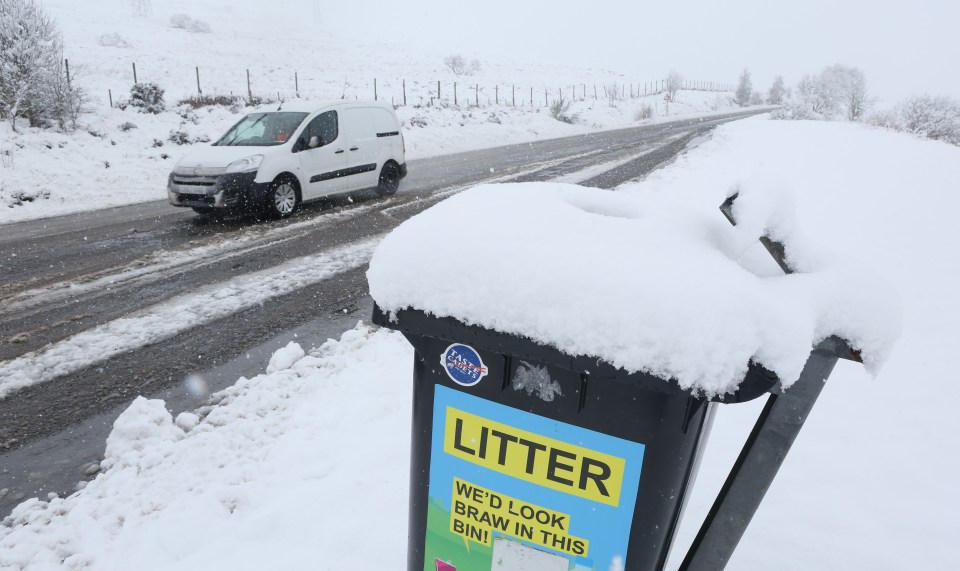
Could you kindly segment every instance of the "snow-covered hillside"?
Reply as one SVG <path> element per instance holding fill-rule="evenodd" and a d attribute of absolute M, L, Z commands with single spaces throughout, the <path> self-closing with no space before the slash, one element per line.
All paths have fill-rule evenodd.
<path fill-rule="evenodd" d="M 198 77 L 203 96 L 248 96 L 247 70 L 252 96 L 266 100 L 300 97 L 310 100 L 367 99 L 377 98 L 394 102 L 404 127 L 408 159 L 453 152 L 729 110 L 735 107 L 728 92 L 682 90 L 668 108 L 655 86 L 656 77 L 628 77 L 611 70 L 586 69 L 525 61 L 519 53 L 515 60 L 482 61 L 478 73 L 457 77 L 444 64 L 445 52 L 389 43 L 389 37 L 352 38 L 339 34 L 334 22 L 314 23 L 311 4 L 305 0 L 289 0 L 278 6 L 253 1 L 200 3 L 178 0 L 152 4 L 146 14 L 139 15 L 135 2 L 47 0 L 44 4 L 59 26 L 74 79 L 88 94 L 90 112 L 82 116 L 77 130 L 69 134 L 28 128 L 20 121 L 21 134 L 14 134 L 6 121 L 0 123 L 0 223 L 166 198 L 166 179 L 174 163 L 198 141 L 215 140 L 246 111 L 244 105 L 194 108 L 177 104 L 197 94 Z M 154 116 L 115 106 L 130 95 L 135 65 L 138 82 L 154 82 L 164 89 L 167 111 Z M 566 115 L 576 119 L 572 125 L 553 118 L 546 104 L 562 97 L 572 104 Z M 171 18 L 179 15 L 210 25 L 209 33 L 173 27 Z M 640 119 L 649 107 L 650 119 Z M 297 7 L 304 17 L 295 18 Z"/>
<path fill-rule="evenodd" d="M 877 377 L 871 378 L 861 365 L 841 361 L 727 569 L 758 571 L 953 569 L 959 564 L 951 544 L 960 497 L 951 476 L 960 470 L 952 439 L 953 348 L 960 305 L 954 286 L 960 263 L 954 253 L 960 234 L 951 217 L 960 205 L 953 190 L 960 181 L 960 148 L 851 124 L 768 121 L 757 118 L 720 127 L 712 139 L 640 183 L 619 189 L 631 193 L 669 193 L 696 211 L 713 213 L 731 188 L 743 181 L 775 178 L 793 193 L 797 227 L 828 250 L 872 269 L 896 289 L 905 308 L 902 339 Z M 104 473 L 69 498 L 26 502 L 0 528 L 0 569 L 177 569 L 348 568 L 361 558 L 370 568 L 395 569 L 405 552 L 411 347 L 397 334 L 361 326 L 303 357 L 294 345 L 275 354 L 270 373 L 243 381 L 214 397 L 212 406 L 172 419 L 161 402 L 138 400 L 117 422 L 109 440 Z M 722 406 L 678 539 L 671 570 L 677 566 L 762 404 Z M 746 257 L 766 254 L 755 246 L 744 251 Z"/>

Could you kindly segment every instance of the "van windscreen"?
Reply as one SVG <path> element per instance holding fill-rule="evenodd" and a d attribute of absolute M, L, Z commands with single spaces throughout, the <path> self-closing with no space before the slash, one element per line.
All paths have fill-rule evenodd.
<path fill-rule="evenodd" d="M 266 112 L 247 115 L 236 124 L 213 145 L 218 146 L 274 146 L 283 144 L 289 140 L 293 133 L 306 117 L 308 113 L 298 112 Z"/>

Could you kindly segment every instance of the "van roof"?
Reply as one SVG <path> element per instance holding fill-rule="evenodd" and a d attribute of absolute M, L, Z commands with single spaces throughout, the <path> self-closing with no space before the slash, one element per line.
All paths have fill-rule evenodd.
<path fill-rule="evenodd" d="M 282 103 L 274 103 L 259 106 L 249 112 L 270 112 L 277 111 L 279 106 L 280 111 L 303 112 L 310 113 L 330 107 L 375 107 L 387 109 L 392 111 L 392 106 L 382 101 L 366 100 L 312 100 L 296 99 L 285 101 Z"/>

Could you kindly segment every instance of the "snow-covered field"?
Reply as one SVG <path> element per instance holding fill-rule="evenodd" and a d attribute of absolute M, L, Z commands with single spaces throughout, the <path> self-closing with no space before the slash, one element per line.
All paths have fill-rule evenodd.
<path fill-rule="evenodd" d="M 48 0 L 44 3 L 59 25 L 75 82 L 89 94 L 91 112 L 81 116 L 78 130 L 69 134 L 27 128 L 20 120 L 21 135 L 13 133 L 7 121 L 0 122 L 0 224 L 126 204 L 166 199 L 166 179 L 175 162 L 200 140 L 215 140 L 248 110 L 243 106 L 190 108 L 177 103 L 197 94 L 197 72 L 204 95 L 247 95 L 247 69 L 251 75 L 251 93 L 256 97 L 272 100 L 297 97 L 320 101 L 344 98 L 373 99 L 376 79 L 378 98 L 396 103 L 403 126 L 408 159 L 587 132 L 592 130 L 631 126 L 686 116 L 732 110 L 731 93 L 683 90 L 667 109 L 661 94 L 630 98 L 646 86 L 650 92 L 657 77 L 628 77 L 613 70 L 586 69 L 505 59 L 481 62 L 481 71 L 469 76 L 457 76 L 444 66 L 445 53 L 418 47 L 390 44 L 388 39 L 344 37 L 331 22 L 315 23 L 308 0 L 288 0 L 279 7 L 249 0 L 198 2 L 175 0 L 152 4 L 147 16 L 134 15 L 135 2 Z M 167 111 L 154 115 L 110 107 L 111 93 L 114 104 L 129 97 L 135 63 L 139 82 L 154 82 L 164 89 Z M 544 103 L 561 95 L 572 102 L 568 115 L 577 117 L 575 125 L 555 120 Z M 179 14 L 211 25 L 208 34 L 171 27 L 171 17 Z M 170 140 L 174 133 L 182 133 L 192 142 L 180 145 Z M 604 94 L 609 87 L 624 95 L 611 102 Z M 649 105 L 653 117 L 640 121 L 637 113 Z M 282 29 L 283 42 L 263 29 Z M 292 9 L 301 8 L 301 18 Z"/>
<path fill-rule="evenodd" d="M 953 288 L 960 264 L 953 251 L 960 237 L 952 219 L 960 200 L 952 191 L 960 180 L 960 149 L 895 133 L 846 124 L 771 121 L 759 117 L 718 128 L 713 138 L 642 182 L 619 190 L 639 196 L 669 194 L 693 210 L 721 217 L 716 208 L 733 186 L 752 180 L 776 180 L 792 192 L 797 228 L 823 249 L 871 270 L 896 290 L 903 307 L 902 337 L 875 379 L 860 365 L 841 361 L 728 568 L 747 570 L 856 570 L 955 569 L 960 562 L 950 544 L 956 531 L 954 512 L 960 504 L 954 478 L 960 467 L 952 442 L 953 348 L 960 301 Z M 161 402 L 138 400 L 119 418 L 109 439 L 103 473 L 71 497 L 25 502 L 0 529 L 0 569 L 172 569 L 349 568 L 361 553 L 364 566 L 387 569 L 401 567 L 405 551 L 411 347 L 396 333 L 360 326 L 304 356 L 295 345 L 277 352 L 267 373 L 239 383 L 214 397 L 210 407 L 172 419 Z M 678 538 L 671 569 L 676 567 L 757 414 L 760 403 L 722 407 Z M 744 251 L 744 259 L 760 255 L 752 248 Z"/>

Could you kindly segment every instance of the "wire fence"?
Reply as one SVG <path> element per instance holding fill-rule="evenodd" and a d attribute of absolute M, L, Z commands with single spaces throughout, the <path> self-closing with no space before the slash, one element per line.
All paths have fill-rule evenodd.
<path fill-rule="evenodd" d="M 469 77 L 459 76 L 455 79 L 429 81 L 419 80 L 408 81 L 404 77 L 364 79 L 351 81 L 346 77 L 342 83 L 309 75 L 305 77 L 295 70 L 292 77 L 278 78 L 276 71 L 260 74 L 247 68 L 232 89 L 204 84 L 204 73 L 199 65 L 189 71 L 190 78 L 187 83 L 179 81 L 180 85 L 192 84 L 195 79 L 195 93 L 184 92 L 181 96 L 183 101 L 223 98 L 254 103 L 275 100 L 287 100 L 304 97 L 314 99 L 371 99 L 389 102 L 395 107 L 408 106 L 431 106 L 478 107 L 494 105 L 532 108 L 573 101 L 599 100 L 616 101 L 671 94 L 678 90 L 713 92 L 732 92 L 736 87 L 730 83 L 685 79 L 660 79 L 645 81 L 600 83 L 593 81 L 558 86 L 536 85 L 521 85 L 505 82 L 471 81 Z M 131 66 L 133 85 L 140 82 L 135 61 Z M 114 94 L 111 88 L 108 95 L 110 106 L 115 106 Z M 222 81 L 223 75 L 218 73 L 218 78 Z"/>

